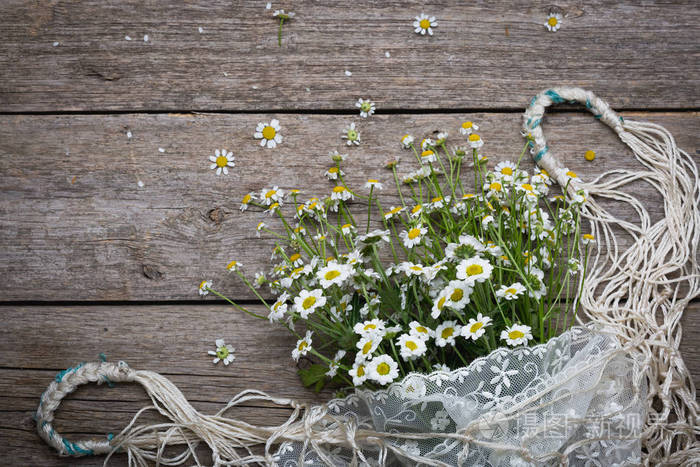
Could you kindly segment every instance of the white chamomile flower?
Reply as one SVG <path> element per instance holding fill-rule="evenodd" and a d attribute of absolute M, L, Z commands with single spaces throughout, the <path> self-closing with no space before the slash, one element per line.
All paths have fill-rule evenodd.
<path fill-rule="evenodd" d="M 355 128 L 355 124 L 353 121 L 348 127 L 344 128 L 342 134 L 342 138 L 347 140 L 346 142 L 348 146 L 354 145 L 359 145 L 361 140 L 361 136 L 359 131 Z"/>
<path fill-rule="evenodd" d="M 473 284 L 477 282 L 483 282 L 490 278 L 493 267 L 488 261 L 477 256 L 463 260 L 458 264 L 456 274 L 458 279 L 465 280 Z"/>
<path fill-rule="evenodd" d="M 424 138 L 421 142 L 421 150 L 423 151 L 432 147 L 435 147 L 435 142 L 430 138 Z"/>
<path fill-rule="evenodd" d="M 408 334 L 418 337 L 422 339 L 427 340 L 435 335 L 434 331 L 428 327 L 421 324 L 417 321 L 412 321 L 409 325 L 410 330 Z"/>
<path fill-rule="evenodd" d="M 491 215 L 487 215 L 482 218 L 482 227 L 486 230 L 489 226 L 490 225 L 494 223 L 494 217 Z"/>
<path fill-rule="evenodd" d="M 342 162 L 346 160 L 348 156 L 347 154 L 341 154 L 336 150 L 329 152 L 329 155 L 333 161 L 337 163 Z"/>
<path fill-rule="evenodd" d="M 496 176 L 506 181 L 512 181 L 517 168 L 514 162 L 508 161 L 502 161 L 495 166 L 494 171 Z"/>
<path fill-rule="evenodd" d="M 421 152 L 421 162 L 424 163 L 433 163 L 437 161 L 437 159 L 434 151 L 430 149 L 428 149 Z"/>
<path fill-rule="evenodd" d="M 390 210 L 384 213 L 384 216 L 385 220 L 389 220 L 396 216 L 404 211 L 405 211 L 406 208 L 401 206 L 397 207 L 392 206 Z"/>
<path fill-rule="evenodd" d="M 200 295 L 203 296 L 207 295 L 209 292 L 209 290 L 212 286 L 212 281 L 210 280 L 205 280 L 200 283 L 198 290 Z"/>
<path fill-rule="evenodd" d="M 356 357 L 364 360 L 368 360 L 372 359 L 372 354 L 378 347 L 380 343 L 382 338 L 378 336 L 374 335 L 370 335 L 361 338 L 357 343 L 356 346 L 359 350 Z"/>
<path fill-rule="evenodd" d="M 368 376 L 367 370 L 367 366 L 364 360 L 357 360 L 353 365 L 352 369 L 348 373 L 352 378 L 354 386 L 359 386 L 363 384 L 366 380 Z"/>
<path fill-rule="evenodd" d="M 282 18 L 286 20 L 288 20 L 294 17 L 296 13 L 292 12 L 285 12 L 284 8 L 279 10 L 275 10 L 273 13 L 273 16 Z"/>
<path fill-rule="evenodd" d="M 209 160 L 213 163 L 210 166 L 211 169 L 215 169 L 217 175 L 223 174 L 226 175 L 228 174 L 228 167 L 235 167 L 234 158 L 232 152 L 228 151 L 224 149 L 215 149 L 215 156 L 209 156 Z"/>
<path fill-rule="evenodd" d="M 577 273 L 581 268 L 581 262 L 578 260 L 574 258 L 570 258 L 567 262 L 569 269 L 572 273 Z"/>
<path fill-rule="evenodd" d="M 527 344 L 529 340 L 533 339 L 531 332 L 531 327 L 524 325 L 518 324 L 514 324 L 501 332 L 500 339 L 505 340 L 508 345 L 515 346 L 523 344 Z"/>
<path fill-rule="evenodd" d="M 276 202 L 282 201 L 284 196 L 284 191 L 277 186 L 275 186 L 271 189 L 262 189 L 260 195 L 260 199 L 262 203 L 268 206 Z"/>
<path fill-rule="evenodd" d="M 256 227 L 256 235 L 259 239 L 260 236 L 260 232 L 266 227 L 266 224 L 263 222 L 259 222 Z"/>
<path fill-rule="evenodd" d="M 437 145 L 441 145 L 445 143 L 446 142 L 448 137 L 448 132 L 446 131 L 442 131 L 444 132 L 439 132 L 436 136 L 436 143 Z"/>
<path fill-rule="evenodd" d="M 355 333 L 363 337 L 374 337 L 383 338 L 386 333 L 386 325 L 384 321 L 379 319 L 373 319 L 367 321 L 356 323 L 353 329 Z"/>
<path fill-rule="evenodd" d="M 470 296 L 473 290 L 471 286 L 473 283 L 468 281 L 452 280 L 447 287 L 447 294 L 446 292 L 447 299 L 446 306 L 458 311 L 462 310 L 466 305 L 470 303 Z"/>
<path fill-rule="evenodd" d="M 298 362 L 300 357 L 306 355 L 312 348 L 312 339 L 313 331 L 306 331 L 306 334 L 304 338 L 297 341 L 296 345 L 292 353 L 292 358 Z"/>
<path fill-rule="evenodd" d="M 365 188 L 371 189 L 375 188 L 381 190 L 383 189 L 383 184 L 381 183 L 376 179 L 368 179 L 368 181 L 364 184 Z"/>
<path fill-rule="evenodd" d="M 389 355 L 381 355 L 370 362 L 367 369 L 369 378 L 373 381 L 381 385 L 387 384 L 395 380 L 399 376 L 398 365 Z"/>
<path fill-rule="evenodd" d="M 589 233 L 586 233 L 582 235 L 582 242 L 584 245 L 588 245 L 590 243 L 595 240 L 595 236 Z"/>
<path fill-rule="evenodd" d="M 286 302 L 290 296 L 286 293 L 281 294 L 275 302 L 271 307 L 270 312 L 267 318 L 272 322 L 278 322 L 285 314 L 287 312 L 288 306 Z"/>
<path fill-rule="evenodd" d="M 561 24 L 562 16 L 557 13 L 552 13 L 547 17 L 547 21 L 544 24 L 547 29 L 551 32 L 556 32 L 560 28 Z"/>
<path fill-rule="evenodd" d="M 346 350 L 338 350 L 335 355 L 332 361 L 329 365 L 329 368 L 325 375 L 332 378 L 336 376 L 338 369 L 340 365 L 340 361 L 343 359 L 346 354 Z"/>
<path fill-rule="evenodd" d="M 477 125 L 470 121 L 466 121 L 461 124 L 461 125 L 459 130 L 462 135 L 470 135 L 473 131 L 477 131 L 479 128 Z"/>
<path fill-rule="evenodd" d="M 235 261 L 231 261 L 226 267 L 226 269 L 230 272 L 234 272 L 238 271 L 242 264 L 234 260 Z"/>
<path fill-rule="evenodd" d="M 341 226 L 341 230 L 342 234 L 348 236 L 352 234 L 356 233 L 356 227 L 351 224 L 348 223 Z"/>
<path fill-rule="evenodd" d="M 339 185 L 332 188 L 331 199 L 334 200 L 339 200 L 344 201 L 355 198 L 353 195 L 345 186 Z"/>
<path fill-rule="evenodd" d="M 360 116 L 365 118 L 374 114 L 375 110 L 375 103 L 368 99 L 365 100 L 361 98 L 355 104 L 360 110 Z"/>
<path fill-rule="evenodd" d="M 225 341 L 222 339 L 217 339 L 215 342 L 216 347 L 216 351 L 208 351 L 208 355 L 215 356 L 212 363 L 216 364 L 220 361 L 223 361 L 224 365 L 229 365 L 235 358 L 234 351 L 236 350 L 229 344 L 225 344 Z"/>
<path fill-rule="evenodd" d="M 427 350 L 425 340 L 419 337 L 408 334 L 403 334 L 396 340 L 399 347 L 401 357 L 406 361 L 415 359 L 424 355 Z"/>
<path fill-rule="evenodd" d="M 247 210 L 251 201 L 255 199 L 256 199 L 256 197 L 254 193 L 248 193 L 242 198 L 241 202 L 240 209 L 242 212 Z"/>
<path fill-rule="evenodd" d="M 340 264 L 334 261 L 331 261 L 317 272 L 317 277 L 322 288 L 326 289 L 333 285 L 341 286 L 348 278 L 352 272 L 352 265 Z"/>
<path fill-rule="evenodd" d="M 472 149 L 478 149 L 482 147 L 484 143 L 480 136 L 476 133 L 472 133 L 467 138 L 469 145 Z"/>
<path fill-rule="evenodd" d="M 324 175 L 330 180 L 334 180 L 338 179 L 338 175 L 343 176 L 346 174 L 343 171 L 336 166 L 337 167 L 332 167 L 327 170 Z"/>
<path fill-rule="evenodd" d="M 280 133 L 281 127 L 277 119 L 273 119 L 268 123 L 260 122 L 257 126 L 254 135 L 255 139 L 261 139 L 260 146 L 267 146 L 267 148 L 274 148 L 282 142 L 282 136 Z"/>
<path fill-rule="evenodd" d="M 429 16 L 423 13 L 419 14 L 421 15 L 415 17 L 415 21 L 413 22 L 414 32 L 423 35 L 427 34 L 429 35 L 433 35 L 433 28 L 437 27 L 438 24 L 434 16 Z"/>
<path fill-rule="evenodd" d="M 462 327 L 461 335 L 468 339 L 476 340 L 482 336 L 485 332 L 485 328 L 490 325 L 491 321 L 492 321 L 490 317 L 484 316 L 480 313 L 476 316 L 476 319 L 470 318 L 468 323 Z"/>
<path fill-rule="evenodd" d="M 414 137 L 413 136 L 409 134 L 405 134 L 401 139 L 401 143 L 404 149 L 409 149 L 412 145 L 414 141 Z"/>
<path fill-rule="evenodd" d="M 502 285 L 496 292 L 496 297 L 503 298 L 508 301 L 515 300 L 521 295 L 525 292 L 526 288 L 519 282 L 516 282 L 511 285 Z"/>
<path fill-rule="evenodd" d="M 300 314 L 303 319 L 307 319 L 310 314 L 314 312 L 316 308 L 321 307 L 325 304 L 327 299 L 323 295 L 323 291 L 320 289 L 316 289 L 311 291 L 305 290 L 301 290 L 298 296 L 294 298 L 295 310 Z"/>
<path fill-rule="evenodd" d="M 303 260 L 300 253 L 293 253 L 293 254 L 289 256 L 289 262 L 293 265 L 291 266 L 297 267 L 301 266 L 303 264 Z"/>
<path fill-rule="evenodd" d="M 427 229 L 420 224 L 412 228 L 407 231 L 402 231 L 400 236 L 403 241 L 404 245 L 408 248 L 412 248 L 417 245 L 421 243 L 423 236 L 427 233 Z"/>
<path fill-rule="evenodd" d="M 437 326 L 435 333 L 435 341 L 436 345 L 440 347 L 444 347 L 448 344 L 451 345 L 455 345 L 455 338 L 461 334 L 461 326 L 454 321 L 446 321 Z"/>
<path fill-rule="evenodd" d="M 449 291 L 448 288 L 444 288 L 439 294 L 434 301 L 431 311 L 431 317 L 436 320 L 440 315 L 443 309 L 447 303 Z"/>
<path fill-rule="evenodd" d="M 390 235 L 390 231 L 388 230 L 375 229 L 363 235 L 357 237 L 358 241 L 366 244 L 370 244 L 375 243 L 379 241 L 383 241 L 387 243 L 391 243 Z"/>

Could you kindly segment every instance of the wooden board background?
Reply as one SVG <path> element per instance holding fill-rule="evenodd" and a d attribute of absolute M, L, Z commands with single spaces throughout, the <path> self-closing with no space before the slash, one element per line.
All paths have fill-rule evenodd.
<path fill-rule="evenodd" d="M 58 371 L 104 352 L 110 360 L 125 360 L 134 367 L 162 372 L 173 380 L 198 409 L 214 412 L 239 390 L 251 387 L 312 402 L 329 398 L 302 389 L 288 354 L 293 342 L 281 330 L 249 319 L 210 297 L 200 301 L 195 288 L 201 279 L 211 278 L 237 300 L 255 298 L 222 270 L 230 259 L 239 259 L 249 273 L 265 268 L 271 241 L 257 238 L 253 228 L 265 215 L 237 210 L 244 193 L 272 185 L 301 189 L 305 196 L 325 194 L 330 185 L 320 177 L 329 165 L 328 151 L 349 152 L 348 181 L 356 186 L 371 177 L 390 182 L 382 161 L 401 153 L 398 140 L 406 131 L 424 137 L 439 129 L 452 132 L 463 118 L 478 121 L 490 160 L 514 159 L 521 149 L 520 114 L 531 96 L 551 85 L 576 85 L 594 90 L 626 118 L 648 120 L 667 126 L 682 147 L 698 160 L 700 11 L 694 2 L 552 4 L 543 2 L 417 2 L 381 1 L 272 3 L 298 14 L 284 29 L 282 48 L 276 45 L 276 24 L 263 2 L 203 1 L 118 1 L 0 0 L 0 293 L 0 445 L 3 449 L 0 465 L 100 465 L 102 459 L 60 459 L 38 439 L 31 417 L 43 389 Z M 579 109 L 565 106 L 547 115 L 545 132 L 553 149 L 574 170 L 587 179 L 613 168 L 635 167 L 631 154 L 608 129 Z M 73 436 L 101 436 L 118 431 L 147 400 L 139 387 L 81 388 L 59 410 L 57 427 Z M 685 311 L 682 355 L 700 385 L 700 304 L 696 301 Z M 256 123 L 278 117 L 286 140 L 275 150 L 261 149 L 252 137 Z M 217 337 L 227 337 L 237 348 L 237 360 L 228 368 L 212 366 L 206 354 Z M 248 405 L 235 412 L 245 419 L 281 423 L 290 412 L 279 407 Z M 237 165 L 228 177 L 216 177 L 205 159 L 221 146 L 234 151 Z M 420 37 L 411 32 L 412 17 L 423 11 L 439 16 L 435 37 Z M 663 216 L 662 195 L 644 185 L 634 188 L 656 220 Z M 339 131 L 352 120 L 359 123 L 364 144 L 357 148 L 343 148 Z M 368 95 L 378 103 L 378 114 L 367 121 L 357 118 L 353 102 Z M 564 14 L 562 29 L 553 35 L 541 26 L 550 10 Z M 588 148 L 598 152 L 594 164 L 581 157 Z M 619 210 L 618 215 L 632 220 L 632 213 Z"/>

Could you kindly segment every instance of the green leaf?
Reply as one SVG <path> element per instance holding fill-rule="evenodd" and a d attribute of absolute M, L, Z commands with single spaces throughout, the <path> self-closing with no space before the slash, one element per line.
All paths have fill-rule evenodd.
<path fill-rule="evenodd" d="M 325 384 L 327 367 L 325 365 L 317 364 L 312 364 L 309 368 L 305 369 L 299 369 L 298 374 L 304 386 L 307 387 L 315 386 L 314 388 L 317 392 L 321 390 Z M 320 382 L 320 388 L 318 387 Z"/>

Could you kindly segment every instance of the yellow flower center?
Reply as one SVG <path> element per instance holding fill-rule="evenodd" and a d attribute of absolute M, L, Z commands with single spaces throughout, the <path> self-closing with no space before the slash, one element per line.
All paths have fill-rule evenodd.
<path fill-rule="evenodd" d="M 591 234 L 584 234 L 583 236 L 585 239 L 592 240 L 594 239 L 594 236 Z"/>
<path fill-rule="evenodd" d="M 415 265 L 414 265 L 409 268 L 415 271 L 422 271 L 422 267 Z"/>
<path fill-rule="evenodd" d="M 221 155 L 223 156 L 218 156 L 216 159 L 216 165 L 219 167 L 224 167 L 228 164 L 228 160 L 225 156 Z"/>
<path fill-rule="evenodd" d="M 265 194 L 265 198 L 268 199 L 269 199 L 274 196 L 277 192 L 277 191 L 273 189 L 274 190 L 270 190 Z"/>
<path fill-rule="evenodd" d="M 512 176 L 513 172 L 512 168 L 508 167 L 503 167 L 500 172 L 504 175 Z"/>
<path fill-rule="evenodd" d="M 463 290 L 458 288 L 454 290 L 450 297 L 450 300 L 454 302 L 458 302 L 462 299 L 464 294 Z"/>
<path fill-rule="evenodd" d="M 412 341 L 406 341 L 405 346 L 412 351 L 415 351 L 417 348 L 418 347 L 416 343 Z"/>
<path fill-rule="evenodd" d="M 363 329 L 366 330 L 373 329 L 377 329 L 377 326 L 375 324 L 371 323 L 366 325 L 365 325 Z"/>
<path fill-rule="evenodd" d="M 411 136 L 407 134 L 403 136 L 401 140 L 402 140 L 403 143 L 405 141 Z"/>
<path fill-rule="evenodd" d="M 416 331 L 420 333 L 424 333 L 427 334 L 428 332 L 426 328 L 422 326 L 417 326 L 415 329 Z M 444 304 L 444 299 L 443 302 Z"/>
<path fill-rule="evenodd" d="M 335 186 L 332 191 L 335 193 L 340 193 L 345 191 L 347 189 L 343 186 Z"/>
<path fill-rule="evenodd" d="M 378 180 L 376 179 L 370 179 L 369 178 L 368 183 L 373 184 L 379 183 L 378 182 Z"/>
<path fill-rule="evenodd" d="M 585 159 L 589 161 L 593 161 L 595 159 L 596 155 L 594 151 L 590 150 L 589 150 L 585 152 L 584 157 Z"/>
<path fill-rule="evenodd" d="M 373 345 L 373 341 L 367 341 L 369 342 L 365 343 L 362 349 L 362 353 L 365 354 L 367 354 L 371 349 Z"/>
<path fill-rule="evenodd" d="M 524 333 L 518 330 L 513 330 L 508 333 L 508 337 L 512 340 L 518 339 L 524 337 Z"/>
<path fill-rule="evenodd" d="M 312 307 L 316 302 L 316 297 L 312 296 L 308 296 L 310 297 L 305 298 L 302 303 L 302 307 L 306 310 Z"/>
<path fill-rule="evenodd" d="M 476 142 L 480 140 L 480 136 L 477 134 L 471 134 L 470 136 L 469 134 L 468 140 L 471 142 Z"/>
<path fill-rule="evenodd" d="M 553 27 L 557 25 L 558 21 L 556 17 L 550 17 L 548 20 L 548 22 L 549 26 Z"/>
<path fill-rule="evenodd" d="M 365 366 L 361 365 L 357 367 L 357 371 L 356 373 L 358 377 L 361 377 L 365 375 L 365 372 L 364 367 Z"/>
<path fill-rule="evenodd" d="M 301 341 L 298 347 L 299 352 L 300 351 L 303 351 L 307 346 L 308 348 L 308 343 L 305 341 Z"/>
<path fill-rule="evenodd" d="M 243 197 L 242 202 L 244 204 L 248 204 L 251 200 L 252 198 L 250 194 L 247 194 Z"/>
<path fill-rule="evenodd" d="M 521 187 L 527 191 L 533 191 L 533 188 L 531 184 L 528 184 L 526 183 L 521 185 Z"/>
<path fill-rule="evenodd" d="M 289 258 L 291 262 L 294 262 L 301 258 L 299 253 L 294 253 L 296 254 L 292 254 Z"/>
<path fill-rule="evenodd" d="M 427 19 L 422 19 L 419 24 L 422 29 L 427 29 L 431 27 L 431 24 L 429 20 Z"/>
<path fill-rule="evenodd" d="M 473 333 L 475 333 L 484 326 L 482 322 L 477 322 L 473 324 L 472 324 L 470 328 L 470 332 Z"/>
<path fill-rule="evenodd" d="M 571 171 L 568 171 L 567 170 L 566 175 L 572 178 L 577 178 L 577 174 L 575 172 Z"/>
<path fill-rule="evenodd" d="M 490 184 L 489 189 L 493 191 L 501 191 L 502 189 L 502 185 L 498 182 L 494 182 Z"/>
<path fill-rule="evenodd" d="M 446 327 L 448 328 L 443 329 L 441 333 L 441 337 L 444 339 L 448 338 L 452 336 L 454 332 L 454 328 L 450 327 Z"/>
<path fill-rule="evenodd" d="M 336 167 L 331 167 L 333 168 L 329 168 L 328 172 L 331 173 L 336 173 L 338 172 L 338 168 Z"/>
<path fill-rule="evenodd" d="M 445 295 L 438 300 L 437 305 L 438 310 L 441 310 L 443 307 L 446 300 L 446 299 Z M 419 330 L 419 332 L 423 332 L 427 333 L 427 329 L 426 331 L 425 328 L 421 327 L 422 331 Z"/>
<path fill-rule="evenodd" d="M 431 150 L 425 150 L 427 151 L 423 151 L 421 155 L 423 157 L 428 157 L 434 154 L 435 153 Z"/>
<path fill-rule="evenodd" d="M 466 268 L 466 272 L 468 276 L 472 276 L 477 275 L 483 273 L 483 268 L 481 265 L 477 264 L 471 264 Z"/>
<path fill-rule="evenodd" d="M 267 126 L 263 129 L 262 134 L 264 139 L 270 140 L 274 138 L 276 134 L 276 130 L 271 126 Z"/>
<path fill-rule="evenodd" d="M 383 362 L 377 366 L 377 373 L 381 375 L 388 375 L 390 372 L 390 367 L 387 363 Z"/>
<path fill-rule="evenodd" d="M 549 177 L 549 176 L 548 172 L 544 169 L 540 169 L 542 174 L 548 177 Z"/>
<path fill-rule="evenodd" d="M 408 238 L 412 240 L 420 236 L 421 232 L 420 229 L 416 228 L 412 228 L 408 233 Z"/>
<path fill-rule="evenodd" d="M 216 349 L 216 355 L 219 359 L 224 360 L 229 355 L 229 351 L 227 347 L 223 346 Z"/>
<path fill-rule="evenodd" d="M 236 267 L 237 263 L 237 261 L 233 260 L 235 261 L 231 261 L 227 266 L 227 269 L 230 270 L 234 269 Z"/>
<path fill-rule="evenodd" d="M 411 212 L 412 214 L 416 214 L 421 211 L 422 207 L 423 206 L 419 204 L 412 208 Z"/>
<path fill-rule="evenodd" d="M 337 270 L 331 270 L 327 272 L 326 272 L 325 276 L 324 276 L 326 280 L 332 280 L 341 275 L 341 273 Z"/>
<path fill-rule="evenodd" d="M 200 284 L 199 288 L 202 289 L 205 287 L 206 281 L 207 280 L 203 281 Z"/>
<path fill-rule="evenodd" d="M 462 128 L 467 129 L 472 128 L 473 124 L 471 121 L 467 121 L 462 123 Z"/>
<path fill-rule="evenodd" d="M 343 225 L 342 225 L 341 229 L 344 230 L 349 228 L 353 226 L 350 224 L 345 224 Z"/>
<path fill-rule="evenodd" d="M 505 293 L 511 295 L 515 295 L 517 292 L 518 291 L 514 288 L 512 287 L 505 290 Z"/>
<path fill-rule="evenodd" d="M 278 202 L 277 202 L 270 204 L 269 210 L 272 210 L 278 208 L 280 206 Z"/>

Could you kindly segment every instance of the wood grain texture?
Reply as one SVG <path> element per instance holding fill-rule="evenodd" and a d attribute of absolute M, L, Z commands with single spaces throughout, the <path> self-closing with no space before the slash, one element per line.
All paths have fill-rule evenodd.
<path fill-rule="evenodd" d="M 260 322 L 220 304 L 197 306 L 158 306 L 2 307 L 4 325 L 0 330 L 0 353 L 2 360 L 0 371 L 0 437 L 4 455 L 0 465 L 30 465 L 34 466 L 101 465 L 101 458 L 74 460 L 60 459 L 37 437 L 32 417 L 41 394 L 58 370 L 85 360 L 96 359 L 99 352 L 105 352 L 110 360 L 124 359 L 134 368 L 160 372 L 172 380 L 196 408 L 206 413 L 216 413 L 235 393 L 248 388 L 256 388 L 278 396 L 291 397 L 312 403 L 327 400 L 331 395 L 327 392 L 317 395 L 303 388 L 298 380 L 290 353 L 295 341 L 283 328 Z M 125 426 L 136 411 L 149 402 L 139 385 L 128 384 L 111 387 L 93 385 L 81 387 L 64 401 L 57 413 L 56 428 L 74 437 L 102 437 Z M 700 386 L 700 355 L 695 338 L 700 332 L 700 302 L 694 302 L 687 309 L 682 320 L 685 338 L 681 346 L 681 353 L 694 378 L 696 386 Z M 290 414 L 289 410 L 267 404 L 248 404 L 230 413 L 246 421 L 273 424 L 284 422 Z M 206 353 L 216 337 L 225 337 L 236 346 L 236 360 L 228 367 L 212 365 Z M 125 465 L 124 459 L 117 458 L 112 465 Z M 144 420 L 159 420 L 154 416 L 147 416 Z"/>
<path fill-rule="evenodd" d="M 0 4 L 0 111 L 133 110 L 187 110 L 353 109 L 357 97 L 370 95 L 382 109 L 493 108 L 518 109 L 547 85 L 572 85 L 591 88 L 608 98 L 615 108 L 695 108 L 700 107 L 697 38 L 700 34 L 700 13 L 695 2 L 646 3 L 594 1 L 582 3 L 520 2 L 435 2 L 368 0 L 349 2 L 284 2 L 273 6 L 294 10 L 297 16 L 284 27 L 282 47 L 277 46 L 277 23 L 262 2 L 215 0 L 172 2 L 130 0 L 121 2 L 37 0 L 3 0 Z M 436 15 L 439 23 L 433 38 L 414 34 L 411 22 L 422 12 Z M 565 15 L 558 33 L 548 33 L 543 24 L 551 11 Z"/>
<path fill-rule="evenodd" d="M 383 168 L 384 159 L 403 155 L 402 172 L 416 168 L 410 151 L 401 151 L 398 141 L 406 131 L 422 137 L 447 128 L 459 142 L 456 126 L 465 118 L 479 122 L 485 143 L 483 151 L 492 161 L 517 159 L 524 141 L 519 134 L 520 114 L 437 115 L 383 115 L 359 122 L 363 144 L 352 149 L 341 145 L 340 130 L 355 118 L 346 116 L 280 115 L 285 141 L 275 150 L 261 148 L 252 136 L 256 122 L 269 120 L 269 115 L 124 115 L 0 116 L 0 275 L 0 296 L 4 300 L 169 300 L 197 299 L 197 286 L 204 278 L 213 278 L 220 289 L 239 299 L 255 298 L 237 278 L 227 276 L 224 267 L 234 258 L 243 264 L 247 274 L 269 269 L 268 254 L 273 244 L 271 238 L 256 238 L 255 226 L 263 219 L 274 225 L 263 212 L 239 212 L 240 199 L 246 192 L 276 185 L 286 189 L 300 188 L 304 197 L 328 195 L 331 185 L 322 175 L 331 164 L 327 151 L 337 149 L 351 154 L 345 165 L 349 186 L 360 188 L 368 178 L 378 178 L 388 185 L 385 193 L 392 192 L 391 173 Z M 614 168 L 638 168 L 630 152 L 609 129 L 584 113 L 556 113 L 546 117 L 546 133 L 552 150 L 582 177 L 589 178 Z M 698 150 L 699 114 L 626 114 L 625 118 L 648 119 L 666 126 L 676 137 L 679 145 L 692 153 Z M 237 164 L 228 176 L 215 176 L 206 157 L 222 147 L 234 150 Z M 654 221 L 663 215 L 661 195 L 642 182 L 632 188 L 639 199 L 644 199 Z M 585 162 L 582 154 L 592 148 L 598 155 L 594 163 Z M 612 213 L 631 220 L 632 213 L 612 205 Z M 470 170 L 464 170 L 465 184 L 472 184 Z M 524 166 L 533 167 L 529 158 Z"/>

